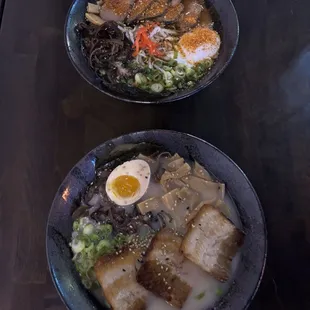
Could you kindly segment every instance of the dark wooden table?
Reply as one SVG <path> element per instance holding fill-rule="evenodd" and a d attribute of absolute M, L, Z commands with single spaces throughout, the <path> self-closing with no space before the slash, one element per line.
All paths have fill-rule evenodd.
<path fill-rule="evenodd" d="M 65 16 L 71 0 L 0 0 L 2 21 L 0 35 L 0 146 L 0 310 L 60 310 L 64 307 L 51 281 L 47 266 L 45 252 L 45 228 L 48 212 L 56 189 L 71 167 L 87 152 L 107 139 L 128 132 L 154 128 L 165 128 L 192 133 L 214 144 L 230 156 L 246 173 L 256 189 L 262 203 L 267 221 L 269 236 L 269 249 L 267 265 L 263 282 L 250 308 L 256 310 L 295 309 L 299 310 L 310 309 L 310 114 L 310 0 L 234 0 L 241 26 L 240 43 L 232 62 L 221 77 L 207 89 L 189 99 L 166 106 L 145 106 L 122 103 L 101 94 L 80 78 L 67 57 L 63 41 L 63 28 Z"/>

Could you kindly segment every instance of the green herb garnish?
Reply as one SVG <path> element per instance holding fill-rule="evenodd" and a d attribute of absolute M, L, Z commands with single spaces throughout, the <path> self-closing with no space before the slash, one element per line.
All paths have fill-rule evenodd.
<path fill-rule="evenodd" d="M 216 295 L 219 297 L 223 295 L 223 290 L 219 288 L 216 290 Z"/>
<path fill-rule="evenodd" d="M 128 241 L 128 237 L 122 234 L 114 235 L 112 233 L 113 229 L 110 224 L 99 224 L 92 221 L 87 218 L 81 218 L 73 223 L 74 233 L 75 235 L 70 245 L 74 255 L 73 260 L 77 270 L 81 276 L 82 282 L 86 288 L 96 288 L 98 285 L 94 272 L 94 268 L 93 268 L 99 257 L 116 252 L 120 248 L 124 246 Z"/>
<path fill-rule="evenodd" d="M 202 292 L 196 296 L 194 297 L 198 300 L 201 300 L 203 297 L 204 299 L 205 293 L 206 292 Z"/>

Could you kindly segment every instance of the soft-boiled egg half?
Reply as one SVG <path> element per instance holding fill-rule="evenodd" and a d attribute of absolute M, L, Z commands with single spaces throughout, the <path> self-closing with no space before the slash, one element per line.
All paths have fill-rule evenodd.
<path fill-rule="evenodd" d="M 145 193 L 149 185 L 151 175 L 150 168 L 147 162 L 143 160 L 133 160 L 125 162 L 114 169 L 109 176 L 106 183 L 106 191 L 109 198 L 115 203 L 120 206 L 124 206 L 132 204 L 139 200 Z"/>
<path fill-rule="evenodd" d="M 191 32 L 185 33 L 180 39 L 178 43 L 178 56 L 176 60 L 180 63 L 185 64 L 191 66 L 202 61 L 212 58 L 216 58 L 221 44 L 220 36 L 217 32 L 209 28 L 205 27 L 197 27 Z"/>

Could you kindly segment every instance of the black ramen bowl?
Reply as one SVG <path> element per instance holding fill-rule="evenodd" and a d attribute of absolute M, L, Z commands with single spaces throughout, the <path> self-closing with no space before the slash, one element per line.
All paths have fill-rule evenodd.
<path fill-rule="evenodd" d="M 84 16 L 86 11 L 87 2 L 91 2 L 94 0 L 74 0 L 66 19 L 65 28 L 65 43 L 68 54 L 75 68 L 86 81 L 102 92 L 113 97 L 124 101 L 131 102 L 149 104 L 155 104 L 172 102 L 178 100 L 188 97 L 196 93 L 212 83 L 224 70 L 230 61 L 235 51 L 238 42 L 239 32 L 239 27 L 238 18 L 234 6 L 230 0 L 210 0 L 206 1 L 206 6 L 210 11 L 214 24 L 214 28 L 220 35 L 222 43 L 220 48 L 219 55 L 215 63 L 207 74 L 193 87 L 185 90 L 181 90 L 172 95 L 159 97 L 151 94 L 144 93 L 142 94 L 132 95 L 115 91 L 102 84 L 101 80 L 94 71 L 90 67 L 86 58 L 81 51 L 81 43 L 78 35 L 75 30 L 76 25 L 85 20 Z"/>
<path fill-rule="evenodd" d="M 225 183 L 228 193 L 234 202 L 242 224 L 242 228 L 246 235 L 244 244 L 241 250 L 241 257 L 234 275 L 232 284 L 227 293 L 214 305 L 213 310 L 246 309 L 255 295 L 263 275 L 266 258 L 267 245 L 265 224 L 263 212 L 258 198 L 251 184 L 245 175 L 233 161 L 219 150 L 210 144 L 196 137 L 183 133 L 161 130 L 154 130 L 124 135 L 106 142 L 93 150 L 77 163 L 69 173 L 58 190 L 54 199 L 49 216 L 46 233 L 46 243 L 47 255 L 50 271 L 55 285 L 63 301 L 69 310 L 88 310 L 105 309 L 82 284 L 79 276 L 72 261 L 72 254 L 69 246 L 72 230 L 72 223 L 71 214 L 77 201 L 85 191 L 87 187 L 95 178 L 95 168 L 101 163 L 108 162 L 126 154 L 131 157 L 137 146 L 146 148 L 150 145 L 158 145 L 171 152 L 176 152 L 186 159 L 194 159 L 203 165 L 220 181 Z"/>

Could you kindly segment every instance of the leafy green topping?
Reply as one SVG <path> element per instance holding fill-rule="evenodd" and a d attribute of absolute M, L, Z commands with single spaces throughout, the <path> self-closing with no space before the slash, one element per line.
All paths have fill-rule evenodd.
<path fill-rule="evenodd" d="M 209 70 L 213 63 L 212 58 L 199 63 L 197 65 L 190 67 L 186 65 L 179 63 L 173 59 L 166 61 L 158 59 L 154 61 L 152 66 L 147 66 L 141 69 L 139 73 L 136 73 L 134 83 L 128 81 L 129 84 L 150 92 L 155 93 L 159 93 L 165 91 L 172 92 L 178 89 L 182 89 L 194 86 L 198 80 L 200 80 L 206 73 Z"/>
<path fill-rule="evenodd" d="M 110 224 L 100 224 L 93 222 L 87 218 L 81 218 L 73 223 L 73 234 L 72 241 L 70 245 L 74 255 L 73 260 L 77 270 L 81 276 L 82 282 L 86 288 L 90 288 L 98 286 L 93 268 L 98 258 L 106 254 L 110 254 L 115 252 L 126 244 L 129 238 L 123 234 L 119 234 L 114 237 L 112 233 L 113 229 Z"/>

